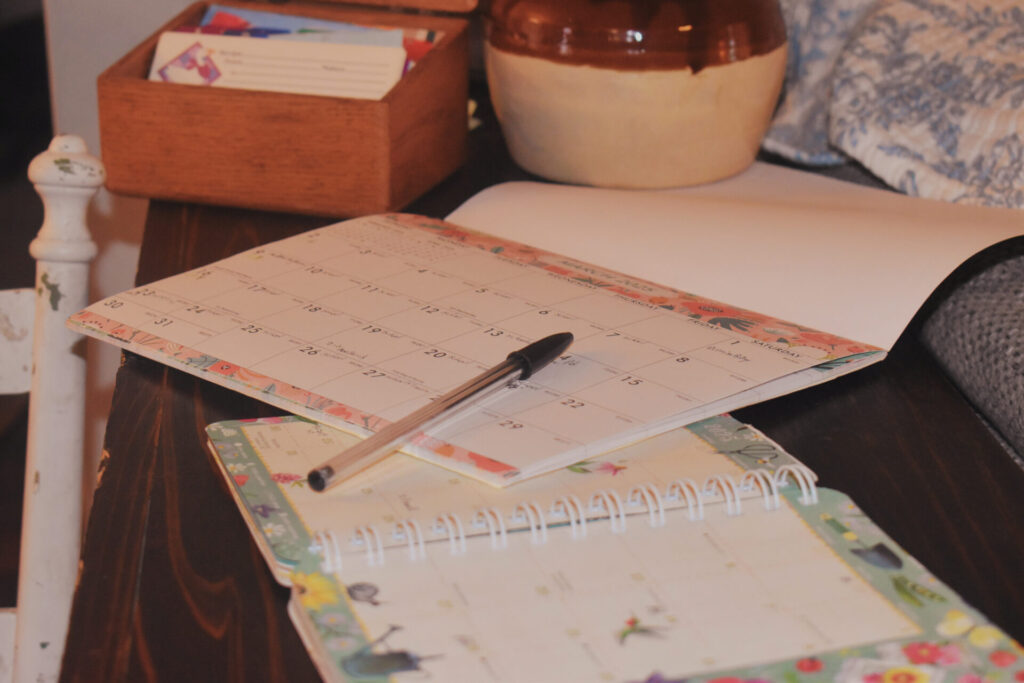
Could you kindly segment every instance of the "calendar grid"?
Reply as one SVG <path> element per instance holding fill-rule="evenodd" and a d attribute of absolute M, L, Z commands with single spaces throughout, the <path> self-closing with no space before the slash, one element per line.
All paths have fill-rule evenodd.
<path fill-rule="evenodd" d="M 252 249 L 199 269 L 162 280 L 94 304 L 76 319 L 86 330 L 180 355 L 186 367 L 217 373 L 246 387 L 287 394 L 305 416 L 373 431 L 434 399 L 529 342 L 563 330 L 574 333 L 574 345 L 542 373 L 475 413 L 416 437 L 412 452 L 502 485 L 557 462 L 566 464 L 642 436 L 726 398 L 815 365 L 859 348 L 854 342 L 806 335 L 799 326 L 739 312 L 688 294 L 669 290 L 553 255 L 411 216 L 359 218 Z M 787 328 L 805 339 L 776 341 Z"/>

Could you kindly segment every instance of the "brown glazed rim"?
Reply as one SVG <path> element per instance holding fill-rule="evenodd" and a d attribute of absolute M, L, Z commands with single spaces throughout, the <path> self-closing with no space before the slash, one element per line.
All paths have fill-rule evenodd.
<path fill-rule="evenodd" d="M 494 0 L 486 16 L 487 41 L 491 47 L 518 55 L 531 56 L 561 63 L 627 70 L 679 69 L 688 67 L 696 72 L 705 67 L 727 64 L 774 51 L 786 42 L 785 27 L 777 0 Z"/>

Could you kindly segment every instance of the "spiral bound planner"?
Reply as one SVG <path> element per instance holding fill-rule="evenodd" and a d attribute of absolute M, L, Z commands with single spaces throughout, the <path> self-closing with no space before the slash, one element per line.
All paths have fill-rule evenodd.
<path fill-rule="evenodd" d="M 210 449 L 255 540 L 279 583 L 292 586 L 289 614 L 325 680 L 562 681 L 832 680 L 861 682 L 1011 680 L 1011 663 L 1021 657 L 1020 647 L 907 555 L 842 493 L 817 486 L 815 474 L 759 432 L 727 416 L 717 416 L 508 488 L 497 489 L 398 454 L 324 494 L 311 492 L 303 477 L 313 463 L 359 437 L 297 417 L 221 422 L 207 427 Z"/>

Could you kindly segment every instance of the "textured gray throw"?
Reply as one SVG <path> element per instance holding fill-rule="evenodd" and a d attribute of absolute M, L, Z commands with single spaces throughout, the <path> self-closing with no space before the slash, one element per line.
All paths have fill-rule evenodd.
<path fill-rule="evenodd" d="M 922 339 L 955 383 L 1015 451 L 1016 458 L 1024 467 L 1024 365 L 1024 255 L 1013 257 L 989 267 L 955 289 L 938 307 L 925 323 L 922 330 Z"/>

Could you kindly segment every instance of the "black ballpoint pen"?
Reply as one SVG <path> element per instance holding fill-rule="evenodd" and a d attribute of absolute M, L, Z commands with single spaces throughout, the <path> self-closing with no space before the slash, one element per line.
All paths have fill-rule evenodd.
<path fill-rule="evenodd" d="M 546 337 L 509 354 L 503 362 L 473 378 L 410 414 L 389 425 L 369 438 L 335 456 L 309 472 L 307 479 L 313 491 L 322 491 L 374 464 L 393 452 L 403 438 L 436 418 L 442 417 L 452 409 L 465 403 L 485 390 L 500 383 L 526 379 L 563 353 L 573 340 L 572 333 L 564 332 Z"/>

